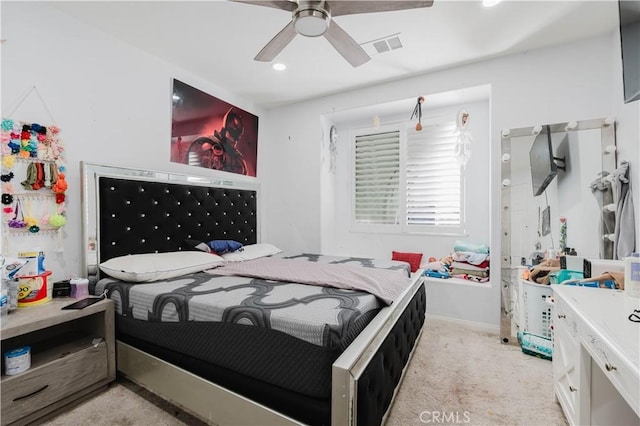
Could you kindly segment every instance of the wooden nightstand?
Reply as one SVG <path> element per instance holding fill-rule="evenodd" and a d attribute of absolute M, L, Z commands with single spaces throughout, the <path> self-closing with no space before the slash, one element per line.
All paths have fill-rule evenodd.
<path fill-rule="evenodd" d="M 1 402 L 1 425 L 18 425 L 27 424 L 58 413 L 96 393 L 115 379 L 114 303 L 107 299 L 80 310 L 60 310 L 63 306 L 73 303 L 76 299 L 64 298 L 40 305 L 22 308 L 10 312 L 0 330 L 2 353 L 24 346 L 31 346 L 31 369 L 17 375 L 5 376 L 4 359 L 0 384 Z"/>

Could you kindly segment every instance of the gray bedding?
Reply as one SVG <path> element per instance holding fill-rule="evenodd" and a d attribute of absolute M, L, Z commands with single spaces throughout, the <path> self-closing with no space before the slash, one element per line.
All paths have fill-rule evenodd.
<path fill-rule="evenodd" d="M 327 349 L 344 348 L 357 335 L 352 328 L 353 324 L 363 324 L 363 319 L 386 304 L 377 297 L 364 291 L 343 289 L 259 278 L 216 275 L 214 270 L 207 273 L 197 273 L 158 282 L 139 284 L 128 283 L 109 278 L 102 279 L 96 284 L 95 293 L 100 294 L 106 289 L 110 298 L 114 300 L 117 313 L 127 318 L 153 322 L 211 322 L 241 324 L 275 330 Z M 272 257 L 305 262 L 349 265 L 405 271 L 406 277 L 410 276 L 408 264 L 394 261 L 306 254 L 293 255 L 279 254 Z"/>

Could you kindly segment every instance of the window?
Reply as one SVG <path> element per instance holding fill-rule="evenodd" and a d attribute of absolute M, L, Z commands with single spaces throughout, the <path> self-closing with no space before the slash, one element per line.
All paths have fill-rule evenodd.
<path fill-rule="evenodd" d="M 356 222 L 370 224 L 398 224 L 400 175 L 400 130 L 392 130 L 387 132 L 367 133 L 356 135 L 355 142 L 355 214 Z"/>
<path fill-rule="evenodd" d="M 354 135 L 354 177 L 353 181 L 354 229 L 365 231 L 448 233 L 458 234 L 464 231 L 464 185 L 462 169 L 456 153 L 459 133 L 456 124 L 456 112 L 447 112 L 442 115 L 425 120 L 422 131 L 415 131 L 415 123 L 400 123 L 375 129 L 358 129 Z"/>

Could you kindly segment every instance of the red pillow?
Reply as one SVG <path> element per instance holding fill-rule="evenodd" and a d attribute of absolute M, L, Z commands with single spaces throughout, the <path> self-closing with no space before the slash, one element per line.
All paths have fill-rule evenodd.
<path fill-rule="evenodd" d="M 407 253 L 392 251 L 392 260 L 403 261 L 409 263 L 411 272 L 416 272 L 419 268 L 423 254 L 421 253 Z"/>

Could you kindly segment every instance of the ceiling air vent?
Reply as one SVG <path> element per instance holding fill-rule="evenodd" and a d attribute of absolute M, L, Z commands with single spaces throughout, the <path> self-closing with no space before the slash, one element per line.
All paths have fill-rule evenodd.
<path fill-rule="evenodd" d="M 396 33 L 391 35 L 360 44 L 363 48 L 370 56 L 398 49 L 403 47 L 402 43 L 400 39 L 400 33 Z"/>

